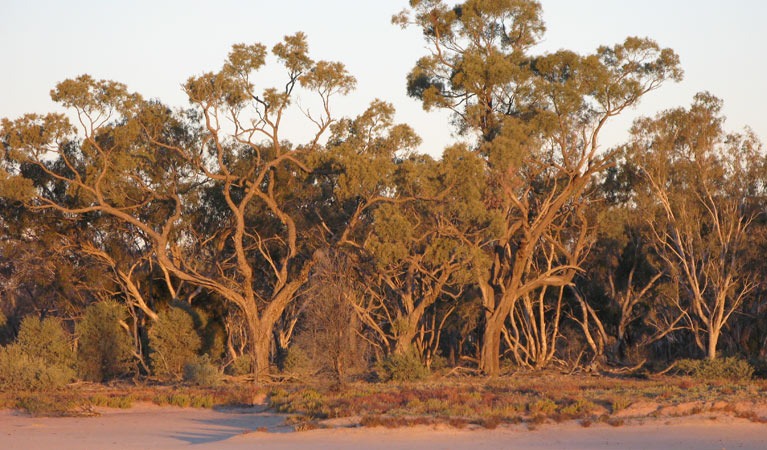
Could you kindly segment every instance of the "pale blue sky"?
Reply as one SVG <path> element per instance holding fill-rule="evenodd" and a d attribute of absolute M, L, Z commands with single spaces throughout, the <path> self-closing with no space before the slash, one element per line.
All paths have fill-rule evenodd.
<path fill-rule="evenodd" d="M 358 90 L 335 106 L 337 115 L 356 115 L 375 97 L 392 102 L 398 110 L 398 120 L 411 124 L 424 139 L 422 150 L 437 155 L 451 139 L 445 114 L 423 112 L 418 102 L 405 96 L 405 76 L 417 58 L 425 53 L 423 39 L 415 29 L 404 31 L 390 24 L 390 17 L 407 5 L 407 0 L 285 0 L 281 2 L 260 0 L 221 0 L 216 2 L 193 0 L 139 0 L 124 2 L 101 0 L 0 0 L 0 117 L 15 117 L 24 113 L 58 110 L 47 94 L 57 81 L 84 73 L 126 83 L 130 89 L 178 107 L 187 104 L 179 85 L 191 75 L 219 68 L 231 45 L 237 42 L 261 42 L 270 47 L 284 35 L 300 30 L 308 34 L 313 58 L 343 61 L 358 80 Z M 548 30 L 539 51 L 549 51 L 565 48 L 588 53 L 603 44 L 613 44 L 630 35 L 648 36 L 679 52 L 686 75 L 682 84 L 665 86 L 645 99 L 637 111 L 617 120 L 606 132 L 605 144 L 620 142 L 636 114 L 650 115 L 665 108 L 688 104 L 696 91 L 707 90 L 724 99 L 729 128 L 736 131 L 749 124 L 763 140 L 767 139 L 767 119 L 763 111 L 767 101 L 767 30 L 767 2 L 760 0 L 640 0 L 542 0 Z M 306 134 L 306 124 L 296 121 L 282 132 L 285 137 L 301 140 Z"/>

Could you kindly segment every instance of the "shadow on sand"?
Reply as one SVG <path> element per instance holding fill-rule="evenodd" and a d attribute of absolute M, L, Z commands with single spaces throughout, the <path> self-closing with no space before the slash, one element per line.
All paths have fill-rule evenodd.
<path fill-rule="evenodd" d="M 190 444 L 210 444 L 226 440 L 238 435 L 265 429 L 272 433 L 282 433 L 291 431 L 293 427 L 283 426 L 285 415 L 265 411 L 265 408 L 225 408 L 214 408 L 214 417 L 200 418 L 191 417 L 186 420 L 189 424 L 188 430 L 179 430 L 166 436 L 175 439 L 184 441 Z"/>

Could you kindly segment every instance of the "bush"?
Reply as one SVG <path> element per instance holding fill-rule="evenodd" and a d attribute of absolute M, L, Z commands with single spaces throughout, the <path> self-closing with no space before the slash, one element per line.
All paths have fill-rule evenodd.
<path fill-rule="evenodd" d="M 209 355 L 205 355 L 197 358 L 195 360 L 184 365 L 184 381 L 201 386 L 215 386 L 219 384 L 221 376 L 220 372 L 216 366 L 212 363 Z"/>
<path fill-rule="evenodd" d="M 159 319 L 153 324 L 149 334 L 150 347 L 152 351 L 150 357 L 154 374 L 163 378 L 180 379 L 184 372 L 184 365 L 194 361 L 201 346 L 201 340 L 195 329 L 193 316 L 184 309 L 174 306 L 159 314 Z"/>
<path fill-rule="evenodd" d="M 76 325 L 76 333 L 80 339 L 77 352 L 77 363 L 80 374 L 83 378 L 94 381 L 102 381 L 126 374 L 131 368 L 133 345 L 132 338 L 119 323 L 127 316 L 126 308 L 113 301 L 107 301 L 93 304 L 86 308 L 85 315 L 81 322 Z"/>
<path fill-rule="evenodd" d="M 27 316 L 22 320 L 16 342 L 21 350 L 28 355 L 41 358 L 48 366 L 59 366 L 72 368 L 74 364 L 74 354 L 71 347 L 71 338 L 63 328 L 60 319 L 53 317 L 48 317 L 42 320 L 33 316 Z"/>
<path fill-rule="evenodd" d="M 396 381 L 396 382 L 421 380 L 427 377 L 429 372 L 419 357 L 413 350 L 402 354 L 391 354 L 377 364 L 376 369 L 376 374 L 379 380 L 384 381 Z"/>
<path fill-rule="evenodd" d="M 243 354 L 226 367 L 225 371 L 229 375 L 236 376 L 247 375 L 253 373 L 255 365 L 253 356 L 249 354 Z"/>
<path fill-rule="evenodd" d="M 23 351 L 19 345 L 12 344 L 0 348 L 0 391 L 46 391 L 61 388 L 74 379 L 74 371 L 69 367 L 58 365 L 49 365 L 41 358 L 30 355 Z"/>
<path fill-rule="evenodd" d="M 301 376 L 310 375 L 313 371 L 313 365 L 311 360 L 304 350 L 300 347 L 294 345 L 288 348 L 286 355 L 283 362 L 283 373 L 284 373 L 296 376 Z"/>
<path fill-rule="evenodd" d="M 754 369 L 747 361 L 733 357 L 711 360 L 700 360 L 684 359 L 677 362 L 676 369 L 677 373 L 691 376 L 698 379 L 707 380 L 712 380 L 723 379 L 737 381 L 749 380 L 753 377 Z"/>
<path fill-rule="evenodd" d="M 44 395 L 25 395 L 18 399 L 15 406 L 20 409 L 35 417 L 72 417 L 94 415 L 89 411 L 86 400 L 76 394 L 60 395 Z"/>
<path fill-rule="evenodd" d="M 219 364 L 225 353 L 227 336 L 225 328 L 219 321 L 211 319 L 210 313 L 198 308 L 194 308 L 191 312 L 195 322 L 195 328 L 197 329 L 201 339 L 201 344 L 200 353 L 209 355 L 212 363 Z"/>

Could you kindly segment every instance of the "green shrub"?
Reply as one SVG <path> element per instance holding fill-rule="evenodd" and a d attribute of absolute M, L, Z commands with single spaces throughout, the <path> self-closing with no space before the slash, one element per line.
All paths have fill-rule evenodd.
<path fill-rule="evenodd" d="M 221 377 L 220 371 L 218 369 L 211 361 L 210 357 L 207 354 L 201 357 L 197 357 L 194 361 L 186 363 L 184 366 L 184 381 L 201 386 L 215 386 L 219 384 Z"/>
<path fill-rule="evenodd" d="M 104 407 L 124 409 L 130 409 L 133 405 L 133 399 L 131 395 L 125 396 L 108 396 L 100 394 L 92 396 L 87 401 L 93 406 L 99 406 Z"/>
<path fill-rule="evenodd" d="M 433 356 L 430 366 L 430 369 L 435 372 L 439 372 L 445 369 L 449 368 L 449 363 L 448 359 L 443 356 L 439 353 L 438 353 Z"/>
<path fill-rule="evenodd" d="M 193 395 L 191 398 L 191 407 L 196 408 L 212 408 L 214 405 L 214 397 L 210 394 L 202 394 L 200 395 Z"/>
<path fill-rule="evenodd" d="M 402 354 L 391 354 L 378 363 L 376 367 L 376 374 L 379 380 L 384 381 L 396 381 L 396 382 L 421 380 L 427 377 L 429 372 L 419 357 L 413 350 Z"/>
<path fill-rule="evenodd" d="M 15 407 L 26 412 L 32 416 L 38 417 L 42 416 L 53 417 L 84 416 L 93 414 L 87 407 L 85 399 L 73 394 L 68 395 L 27 395 L 20 397 L 16 403 Z"/>
<path fill-rule="evenodd" d="M 295 346 L 289 347 L 283 363 L 283 373 L 299 376 L 310 375 L 313 371 L 311 359 L 301 347 Z"/>
<path fill-rule="evenodd" d="M 195 319 L 195 327 L 198 331 L 201 338 L 201 346 L 200 353 L 209 355 L 212 363 L 220 364 L 225 353 L 227 336 L 224 326 L 218 321 L 212 320 L 209 313 L 198 308 L 194 308 L 192 312 Z"/>
<path fill-rule="evenodd" d="M 173 394 L 169 399 L 169 404 L 183 408 L 189 407 L 191 404 L 191 397 L 186 394 L 179 393 L 177 394 Z"/>
<path fill-rule="evenodd" d="M 150 347 L 152 351 L 150 357 L 154 374 L 163 378 L 172 379 L 180 379 L 184 372 L 184 365 L 194 361 L 201 346 L 201 340 L 195 329 L 193 316 L 184 309 L 174 306 L 159 314 L 159 318 L 152 326 L 149 333 Z"/>
<path fill-rule="evenodd" d="M 684 359 L 677 362 L 676 369 L 677 373 L 691 376 L 698 379 L 705 380 L 714 380 L 723 379 L 736 381 L 749 380 L 753 377 L 754 369 L 747 361 L 733 357 L 710 360 L 700 360 Z"/>
<path fill-rule="evenodd" d="M 528 404 L 528 408 L 529 412 L 533 415 L 541 415 L 545 416 L 553 414 L 557 410 L 558 406 L 555 402 L 549 399 L 544 398 L 534 402 Z"/>
<path fill-rule="evenodd" d="M 27 316 L 21 322 L 16 342 L 21 350 L 28 355 L 41 358 L 48 366 L 74 367 L 74 354 L 71 347 L 71 338 L 62 326 L 60 319 L 51 316 L 41 320 L 33 316 Z"/>
<path fill-rule="evenodd" d="M 580 398 L 576 400 L 570 404 L 561 408 L 561 414 L 568 418 L 577 418 L 587 416 L 593 413 L 598 407 L 592 402 L 588 400 Z"/>
<path fill-rule="evenodd" d="M 19 345 L 12 344 L 0 348 L 0 391 L 47 391 L 61 388 L 74 379 L 74 371 L 69 367 L 58 365 L 49 365 L 41 358 L 30 355 L 23 351 Z"/>
<path fill-rule="evenodd" d="M 133 344 L 131 336 L 120 324 L 128 314 L 125 307 L 113 301 L 107 301 L 90 305 L 86 310 L 84 318 L 76 325 L 76 333 L 80 339 L 77 352 L 77 363 L 80 374 L 83 378 L 94 381 L 102 381 L 126 374 L 131 368 Z"/>
<path fill-rule="evenodd" d="M 254 366 L 254 361 L 252 355 L 248 354 L 244 354 L 239 357 L 226 367 L 225 372 L 229 375 L 236 376 L 247 375 L 253 373 Z"/>

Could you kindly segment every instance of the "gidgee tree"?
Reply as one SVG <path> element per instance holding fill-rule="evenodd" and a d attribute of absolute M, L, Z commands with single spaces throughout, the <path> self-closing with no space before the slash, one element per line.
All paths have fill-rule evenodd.
<path fill-rule="evenodd" d="M 485 204 L 502 218 L 503 226 L 487 255 L 493 263 L 477 276 L 486 312 L 480 366 L 488 374 L 498 374 L 502 335 L 509 319 L 514 314 L 527 324 L 527 335 L 510 344 L 519 364 L 541 367 L 552 359 L 556 345 L 558 313 L 550 314 L 561 302 L 561 290 L 569 284 L 588 250 L 591 234 L 583 211 L 593 190 L 593 176 L 612 164 L 612 152 L 601 151 L 598 138 L 605 124 L 665 81 L 682 79 L 677 55 L 648 39 L 628 38 L 623 44 L 600 48 L 591 56 L 564 50 L 541 56 L 528 54 L 544 32 L 540 2 L 529 0 L 468 0 L 453 7 L 440 0 L 412 0 L 411 11 L 395 16 L 394 21 L 404 26 L 412 24 L 422 29 L 432 52 L 420 60 L 407 79 L 409 93 L 422 100 L 425 108 L 445 108 L 452 111 L 460 132 L 478 137 L 476 152 L 484 157 L 489 178 Z M 529 297 L 538 299 L 534 308 L 525 307 L 519 300 Z"/>

